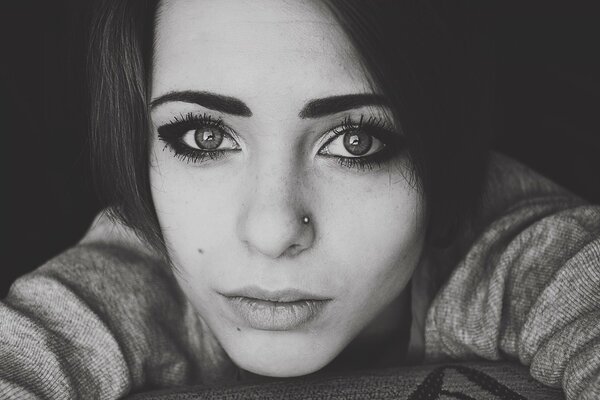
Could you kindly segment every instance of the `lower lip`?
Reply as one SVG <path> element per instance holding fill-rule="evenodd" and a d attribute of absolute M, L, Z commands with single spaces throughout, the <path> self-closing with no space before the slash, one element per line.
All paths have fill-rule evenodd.
<path fill-rule="evenodd" d="M 316 318 L 329 300 L 303 300 L 292 302 L 276 302 L 244 297 L 226 297 L 229 303 L 237 314 L 247 321 L 250 326 L 255 329 L 264 330 L 282 331 L 294 329 L 306 324 Z"/>

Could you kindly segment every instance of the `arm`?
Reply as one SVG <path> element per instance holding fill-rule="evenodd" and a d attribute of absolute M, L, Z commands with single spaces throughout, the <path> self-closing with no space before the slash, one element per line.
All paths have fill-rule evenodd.
<path fill-rule="evenodd" d="M 542 177 L 503 157 L 496 157 L 490 173 L 490 185 L 487 191 L 488 208 L 482 216 L 482 228 L 473 228 L 471 246 L 431 305 L 426 320 L 426 351 L 429 359 L 439 359 L 447 356 L 458 359 L 478 357 L 494 360 L 506 358 L 517 360 L 528 366 L 533 377 L 546 385 L 563 388 L 568 399 L 595 399 L 600 397 L 600 207 L 588 205 Z"/>
<path fill-rule="evenodd" d="M 0 306 L 0 398 L 34 398 L 47 399 L 86 398 L 116 399 L 135 391 L 208 381 L 229 371 L 226 360 L 178 289 L 165 265 L 149 254 L 127 248 L 120 242 L 113 240 L 100 241 L 95 235 L 97 225 L 83 243 L 64 253 L 32 273 L 17 280 Z"/>

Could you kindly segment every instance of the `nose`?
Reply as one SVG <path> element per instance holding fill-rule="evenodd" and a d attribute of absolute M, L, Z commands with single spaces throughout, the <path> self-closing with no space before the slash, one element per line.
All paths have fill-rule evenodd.
<path fill-rule="evenodd" d="M 255 175 L 246 181 L 245 196 L 243 206 L 238 219 L 238 236 L 246 245 L 251 252 L 255 252 L 272 259 L 297 255 L 311 247 L 315 237 L 315 226 L 304 199 L 302 186 L 292 169 L 272 169 Z"/>

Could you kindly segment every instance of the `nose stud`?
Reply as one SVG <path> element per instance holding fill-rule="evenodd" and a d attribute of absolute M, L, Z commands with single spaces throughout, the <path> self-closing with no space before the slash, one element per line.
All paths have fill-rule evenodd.
<path fill-rule="evenodd" d="M 302 223 L 306 225 L 308 225 L 310 222 L 310 218 L 308 216 L 304 216 L 302 219 Z"/>

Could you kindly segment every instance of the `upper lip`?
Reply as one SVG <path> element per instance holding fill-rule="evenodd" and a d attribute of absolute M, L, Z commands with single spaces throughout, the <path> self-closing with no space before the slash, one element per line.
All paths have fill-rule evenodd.
<path fill-rule="evenodd" d="M 263 289 L 257 286 L 248 286 L 222 294 L 227 297 L 243 297 L 276 302 L 292 302 L 306 300 L 332 300 L 329 298 L 313 294 L 297 289 L 292 288 L 279 290 L 269 290 Z"/>

